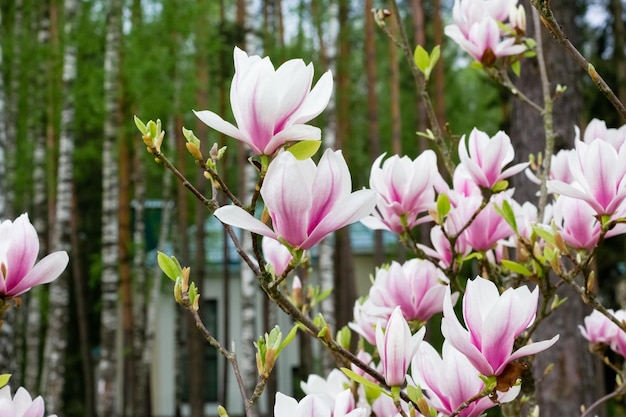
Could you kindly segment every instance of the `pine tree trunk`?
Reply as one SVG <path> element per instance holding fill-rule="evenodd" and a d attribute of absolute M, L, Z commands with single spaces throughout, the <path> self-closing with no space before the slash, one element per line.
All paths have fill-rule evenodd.
<path fill-rule="evenodd" d="M 564 284 L 559 292 L 559 299 L 567 297 L 567 301 L 562 305 L 541 325 L 533 336 L 534 340 L 544 340 L 558 333 L 561 339 L 555 346 L 537 356 L 533 363 L 533 371 L 536 380 L 541 380 L 535 393 L 542 416 L 566 416 L 579 415 L 581 404 L 588 405 L 600 396 L 595 378 L 592 358 L 587 349 L 587 344 L 578 329 L 588 311 L 578 296 Z M 582 111 L 582 97 L 579 82 L 584 76 L 573 61 L 546 30 L 542 30 L 543 43 L 552 89 L 557 84 L 567 85 L 567 91 L 555 104 L 554 112 L 555 130 L 557 137 L 557 148 L 572 147 L 574 135 L 573 126 L 580 123 Z M 520 101 L 514 100 L 510 134 L 519 161 L 527 161 L 529 153 L 543 152 L 545 134 L 541 115 Z M 540 78 L 535 59 L 523 61 L 522 73 L 517 83 L 518 88 L 536 102 L 543 103 Z M 575 24 L 576 10 L 567 0 L 551 0 L 551 6 L 570 39 L 575 45 L 577 32 Z M 522 176 L 514 176 L 515 195 L 518 201 L 536 201 L 536 187 L 530 186 L 528 180 Z M 532 7 L 526 2 L 522 2 L 527 9 L 529 26 L 532 31 Z M 547 376 L 542 375 L 549 364 L 555 366 Z"/>
<path fill-rule="evenodd" d="M 117 352 L 116 348 L 118 321 L 119 265 L 118 182 L 118 169 L 115 151 L 120 123 L 119 97 L 120 93 L 119 76 L 121 45 L 121 21 L 122 7 L 121 0 L 112 0 L 109 4 L 106 27 L 105 69 L 104 78 L 105 113 L 102 157 L 103 165 L 102 228 L 102 267 L 101 290 L 102 303 L 100 337 L 100 360 L 98 366 L 98 398 L 97 410 L 100 417 L 113 417 L 118 413 L 117 366 Z"/>

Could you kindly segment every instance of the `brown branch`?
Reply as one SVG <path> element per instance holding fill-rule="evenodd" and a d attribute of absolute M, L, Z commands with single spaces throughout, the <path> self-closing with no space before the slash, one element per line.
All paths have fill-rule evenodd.
<path fill-rule="evenodd" d="M 587 73 L 600 90 L 616 109 L 620 115 L 622 120 L 626 120 L 626 108 L 605 81 L 595 69 L 569 40 L 556 19 L 549 5 L 549 0 L 531 0 L 531 4 L 540 13 L 541 21 L 554 37 L 574 59 Z"/>

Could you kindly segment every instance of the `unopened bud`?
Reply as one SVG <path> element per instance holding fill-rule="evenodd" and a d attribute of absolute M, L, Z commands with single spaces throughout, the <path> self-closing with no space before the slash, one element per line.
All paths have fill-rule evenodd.
<path fill-rule="evenodd" d="M 189 153 L 197 160 L 203 160 L 203 156 L 199 148 L 195 143 L 191 142 L 186 142 L 186 147 Z"/>
<path fill-rule="evenodd" d="M 292 287 L 292 299 L 294 300 L 294 304 L 300 309 L 301 308 L 303 304 L 302 295 L 302 285 L 301 281 L 298 276 L 295 276 L 293 280 Z"/>

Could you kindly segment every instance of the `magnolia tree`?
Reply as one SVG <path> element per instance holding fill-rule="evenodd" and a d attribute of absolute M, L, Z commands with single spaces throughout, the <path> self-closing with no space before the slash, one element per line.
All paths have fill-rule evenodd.
<path fill-rule="evenodd" d="M 581 326 L 581 332 L 604 358 L 605 347 L 626 356 L 626 312 L 607 309 L 596 299 L 593 263 L 598 246 L 605 238 L 626 232 L 626 128 L 612 129 L 595 119 L 575 139 L 575 148 L 554 154 L 553 101 L 564 89 L 550 90 L 540 40 L 525 37 L 526 13 L 516 0 L 456 0 L 446 34 L 475 60 L 473 64 L 543 115 L 546 137 L 545 152 L 527 163 L 513 165 L 514 147 L 505 131 L 491 136 L 476 128 L 456 141 L 438 125 L 426 88 L 441 51 L 410 47 L 404 35 L 394 40 L 406 54 L 428 114 L 430 129 L 418 134 L 430 138 L 437 153 L 428 150 L 415 157 L 381 154 L 371 166 L 370 189 L 353 191 L 351 175 L 341 150 L 326 150 L 314 160 L 321 143 L 321 129 L 307 123 L 323 112 L 332 94 L 332 75 L 328 71 L 313 86 L 313 67 L 292 59 L 275 68 L 268 57 L 250 56 L 236 47 L 234 51 L 235 72 L 229 95 L 236 125 L 209 110 L 196 112 L 197 117 L 212 128 L 246 144 L 254 155 L 249 159 L 257 173 L 257 186 L 249 201 L 238 200 L 222 179 L 224 148 L 211 147 L 208 156 L 202 153 L 199 138 L 184 128 L 187 149 L 212 185 L 210 196 L 205 196 L 175 168 L 161 149 L 164 134 L 159 121 L 136 122 L 149 152 L 178 178 L 219 219 L 268 298 L 297 322 L 284 338 L 278 326 L 255 342 L 259 381 L 254 392 L 245 392 L 235 353 L 213 337 L 200 320 L 198 294 L 190 268 L 181 266 L 173 255 L 158 254 L 159 265 L 174 282 L 174 298 L 191 314 L 204 337 L 232 364 L 248 417 L 264 387 L 282 350 L 299 331 L 317 339 L 337 360 L 337 369 L 324 376 L 312 375 L 301 384 L 306 396 L 299 401 L 282 393 L 276 394 L 275 417 L 312 416 L 477 416 L 500 404 L 529 401 L 518 395 L 533 357 L 558 342 L 559 335 L 533 342 L 533 330 L 564 302 L 555 295 L 556 287 L 569 284 L 594 311 Z M 332 329 L 321 314 L 313 315 L 311 291 L 304 291 L 294 270 L 307 262 L 311 248 L 334 231 L 359 221 L 369 227 L 394 232 L 413 258 L 378 267 L 369 294 L 355 304 L 353 321 L 344 329 Z M 67 253 L 57 252 L 34 264 L 38 249 L 36 234 L 26 216 L 0 224 L 0 313 L 19 303 L 19 296 L 33 286 L 55 279 L 67 265 Z M 624 119 L 626 110 L 592 66 L 568 43 L 545 0 L 535 0 L 532 12 L 537 34 L 540 20 L 579 61 Z M 43 401 L 18 388 L 13 397 L 7 386 L 0 390 L 0 415 L 38 417 L 44 414 Z M 509 80 L 524 59 L 538 59 L 545 98 L 541 104 L 532 101 Z M 517 201 L 507 179 L 523 173 L 539 185 L 537 202 Z M 423 338 L 435 315 L 441 315 L 442 346 L 438 349 Z M 233 228 L 245 229 L 252 234 L 253 252 L 245 252 Z M 390 11 L 374 11 L 380 27 L 390 35 L 384 20 L 399 15 L 394 1 Z M 413 231 L 418 224 L 430 226 L 430 243 L 418 242 Z M 597 404 L 624 391 L 619 383 L 612 394 L 581 410 L 588 416 Z M 521 406 L 502 408 L 508 415 L 518 415 Z M 605 362 L 624 378 L 623 370 L 605 358 Z M 231 202 L 220 207 L 220 193 Z M 526 413 L 540 415 L 536 406 Z M 447 172 L 438 172 L 440 162 Z"/>
<path fill-rule="evenodd" d="M 276 397 L 274 416 L 477 416 L 504 403 L 517 402 L 517 406 L 503 408 L 504 414 L 519 415 L 522 403 L 534 403 L 519 395 L 533 357 L 558 342 L 558 333 L 546 340 L 532 341 L 534 329 L 565 301 L 555 296 L 558 285 L 570 285 L 594 310 L 580 330 L 590 343 L 607 346 L 620 355 L 626 355 L 626 312 L 606 309 L 596 298 L 593 264 L 597 248 L 605 238 L 626 232 L 626 127 L 611 130 L 601 120 L 592 120 L 584 132 L 578 131 L 574 148 L 554 154 L 553 108 L 563 86 L 551 91 L 540 40 L 526 37 L 526 11 L 513 0 L 456 0 L 445 33 L 474 59 L 473 64 L 543 116 L 546 137 L 544 153 L 515 166 L 512 139 L 502 130 L 491 137 L 477 127 L 457 140 L 439 127 L 426 88 L 441 51 L 410 47 L 402 29 L 398 40 L 383 21 L 390 16 L 400 21 L 394 1 L 391 10 L 374 11 L 379 26 L 403 49 L 415 76 L 420 97 L 426 106 L 430 129 L 419 134 L 431 139 L 437 153 L 428 149 L 415 158 L 383 154 L 372 163 L 369 189 L 353 191 L 350 171 L 340 150 L 325 149 L 317 161 L 313 159 L 321 143 L 321 130 L 308 123 L 325 109 L 332 92 L 332 74 L 326 73 L 313 85 L 313 67 L 292 59 L 275 68 L 268 57 L 250 56 L 236 47 L 234 51 L 235 72 L 229 96 L 236 125 L 207 109 L 195 113 L 206 125 L 249 146 L 258 182 L 249 202 L 236 198 L 222 179 L 224 149 L 213 145 L 207 157 L 201 150 L 201 142 L 190 130 L 184 130 L 187 148 L 212 185 L 212 195 L 204 196 L 173 166 L 161 150 L 164 133 L 159 122 L 135 120 L 150 153 L 181 180 L 223 224 L 244 262 L 253 270 L 266 296 L 298 323 L 285 338 L 277 327 L 255 343 L 259 378 L 255 392 L 245 392 L 234 351 L 227 349 L 205 329 L 198 314 L 199 297 L 189 267 L 182 267 L 174 257 L 158 254 L 161 267 L 174 282 L 175 299 L 191 313 L 208 341 L 232 362 L 248 416 L 263 388 L 283 347 L 300 331 L 317 339 L 335 354 L 338 368 L 326 376 L 311 375 L 301 386 L 306 396 L 299 401 L 279 392 Z M 395 262 L 378 268 L 368 295 L 355 303 L 353 321 L 344 329 L 332 329 L 321 314 L 312 315 L 310 295 L 320 291 L 304 291 L 294 270 L 308 261 L 309 250 L 332 232 L 358 221 L 373 229 L 394 232 L 414 257 L 403 263 Z M 568 51 L 572 52 L 624 118 L 626 111 L 596 71 L 565 38 L 546 1 L 535 1 L 532 13 L 537 34 L 541 20 Z M 511 74 L 518 74 L 523 59 L 538 59 L 544 96 L 543 103 L 534 102 L 510 81 Z M 524 174 L 538 185 L 538 201 L 517 201 L 508 178 Z M 438 349 L 423 339 L 432 317 L 441 313 L 442 346 Z M 245 252 L 232 228 L 244 229 L 252 234 L 253 253 Z M 420 224 L 430 226 L 430 243 L 418 242 L 413 229 Z M 582 413 L 587 415 L 611 394 L 595 404 L 583 406 Z M 218 204 L 219 193 L 231 201 L 227 205 Z M 536 405 L 525 413 L 539 415 Z M 623 378 L 623 371 L 606 359 Z M 618 383 L 613 396 L 624 390 Z M 351 336 L 360 339 L 351 345 Z"/>

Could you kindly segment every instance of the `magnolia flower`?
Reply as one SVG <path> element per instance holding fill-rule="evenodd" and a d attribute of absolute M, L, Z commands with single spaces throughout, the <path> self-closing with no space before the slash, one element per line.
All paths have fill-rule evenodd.
<path fill-rule="evenodd" d="M 373 229 L 385 229 L 397 233 L 403 232 L 403 221 L 410 229 L 419 223 L 417 216 L 435 206 L 435 187 L 445 182 L 438 173 L 436 154 L 431 150 L 427 150 L 413 160 L 406 156 L 393 155 L 381 164 L 385 154 L 380 155 L 372 165 L 370 177 L 370 186 L 377 194 L 377 210 L 374 215 L 361 220 L 365 225 Z"/>
<path fill-rule="evenodd" d="M 263 237 L 262 242 L 262 250 L 268 264 L 271 265 L 274 271 L 275 275 L 280 276 L 287 268 L 292 259 L 292 256 L 288 249 L 276 240 L 267 237 Z"/>
<path fill-rule="evenodd" d="M 430 232 L 430 236 L 432 248 L 419 243 L 417 245 L 426 255 L 439 260 L 439 266 L 443 268 L 448 268 L 452 264 L 453 254 L 450 242 L 443 232 L 441 226 L 437 225 L 431 228 Z M 463 256 L 467 255 L 471 252 L 471 248 L 466 243 L 464 239 L 457 239 L 455 246 L 456 253 Z"/>
<path fill-rule="evenodd" d="M 448 281 L 445 273 L 428 261 L 419 259 L 412 259 L 401 265 L 393 260 L 388 269 L 382 268 L 378 269 L 374 283 L 369 292 L 369 300 L 374 306 L 378 307 L 389 316 L 396 306 L 400 307 L 403 315 L 407 321 L 418 320 L 424 323 L 435 314 L 442 311 L 443 301 Z"/>
<path fill-rule="evenodd" d="M 393 400 L 390 396 L 386 395 L 379 395 L 376 400 L 372 404 L 372 411 L 374 416 L 379 417 L 402 417 L 402 414 L 400 414 Z M 401 400 L 401 406 L 405 414 L 403 415 L 407 416 L 411 415 L 407 403 Z M 422 414 L 417 413 L 418 417 Z"/>
<path fill-rule="evenodd" d="M 289 152 L 282 152 L 270 165 L 260 192 L 271 219 L 273 228 L 269 227 L 239 207 L 233 206 L 224 206 L 215 211 L 215 216 L 223 222 L 283 242 L 294 248 L 309 249 L 329 234 L 366 216 L 373 211 L 375 203 L 375 193 L 370 190 L 362 190 L 351 192 L 351 177 L 346 163 L 340 151 L 326 150 L 317 167 L 311 159 L 299 161 Z"/>
<path fill-rule="evenodd" d="M 626 147 L 622 147 L 618 150 L 605 141 L 596 139 L 590 143 L 577 141 L 575 151 L 569 155 L 569 163 L 570 171 L 574 180 L 572 183 L 566 183 L 560 180 L 552 180 L 547 182 L 548 189 L 551 193 L 556 193 L 585 201 L 591 206 L 597 215 L 619 216 L 623 215 L 626 196 Z"/>
<path fill-rule="evenodd" d="M 347 324 L 351 329 L 365 339 L 369 344 L 376 345 L 376 331 L 375 333 L 376 324 L 382 317 L 376 314 L 381 314 L 380 309 L 377 309 L 369 299 L 364 301 L 360 300 L 356 300 L 353 310 L 353 321 Z"/>
<path fill-rule="evenodd" d="M 500 181 L 512 176 L 520 172 L 528 166 L 528 163 L 522 163 L 506 168 L 514 159 L 514 149 L 508 135 L 501 131 L 491 138 L 484 132 L 477 129 L 473 129 L 466 141 L 465 136 L 462 137 L 458 149 L 460 161 L 465 167 L 469 175 L 478 186 L 486 188 L 491 188 Z"/>
<path fill-rule="evenodd" d="M 325 379 L 318 375 L 314 374 L 310 374 L 307 379 L 307 381 L 301 381 L 300 386 L 303 392 L 308 395 L 314 395 L 322 399 L 330 409 L 334 409 L 338 394 L 350 387 L 350 381 L 344 373 L 338 369 L 334 369 L 327 375 L 329 376 Z"/>
<path fill-rule="evenodd" d="M 584 201 L 562 195 L 558 197 L 553 207 L 553 219 L 559 233 L 567 245 L 574 249 L 580 250 L 581 249 L 591 250 L 597 245 L 601 230 L 601 225 L 595 217 L 593 209 Z"/>
<path fill-rule="evenodd" d="M 412 335 L 408 324 L 404 318 L 400 307 L 396 307 L 392 313 L 385 327 L 384 334 L 380 321 L 376 328 L 376 343 L 382 367 L 382 375 L 384 376 L 386 384 L 391 387 L 396 386 L 402 386 L 405 381 L 407 371 L 411 361 L 417 350 L 424 336 L 426 328 L 422 327 L 416 334 Z"/>
<path fill-rule="evenodd" d="M 607 128 L 605 120 L 604 121 L 595 118 L 590 121 L 585 130 L 583 137 L 583 141 L 586 143 L 590 143 L 597 139 L 602 140 L 612 145 L 615 149 L 619 149 L 623 145 L 626 140 L 626 125 L 624 125 L 619 128 Z M 580 131 L 576 126 L 576 139 L 578 140 L 580 136 Z"/>
<path fill-rule="evenodd" d="M 477 251 L 486 251 L 491 249 L 500 241 L 508 238 L 514 235 L 514 231 L 504 219 L 496 210 L 495 206 L 501 206 L 502 202 L 509 199 L 507 193 L 500 193 L 493 196 L 488 204 L 478 213 L 463 233 L 462 238 L 468 246 Z M 469 221 L 480 205 L 482 198 L 476 197 L 468 198 L 468 204 L 461 204 L 456 210 L 464 213 L 465 218 Z"/>
<path fill-rule="evenodd" d="M 455 0 L 452 12 L 453 21 L 455 25 L 459 27 L 460 31 L 467 37 L 473 24 L 480 22 L 484 17 L 489 17 L 503 23 L 507 18 L 511 16 L 512 10 L 517 4 L 517 0 Z"/>
<path fill-rule="evenodd" d="M 463 354 L 481 374 L 487 376 L 500 375 L 509 363 L 519 358 L 535 354 L 552 346 L 559 339 L 558 335 L 549 340 L 529 344 L 512 353 L 515 340 L 534 321 L 538 302 L 538 288 L 531 292 L 526 285 L 515 289 L 510 288 L 500 295 L 498 289 L 494 283 L 479 276 L 472 280 L 468 280 L 465 294 L 463 298 L 463 315 L 467 330 L 460 323 L 453 309 L 452 297 L 448 289 L 444 301 L 443 317 L 441 329 L 444 336 L 452 346 Z"/>
<path fill-rule="evenodd" d="M 485 17 L 481 20 L 471 25 L 469 32 L 465 35 L 457 25 L 449 25 L 444 28 L 445 34 L 449 37 L 476 60 L 486 65 L 492 65 L 498 57 L 517 55 L 526 51 L 527 47 L 523 44 L 516 44 L 517 40 L 514 37 L 502 38 L 498 24 L 496 20 L 490 17 Z"/>
<path fill-rule="evenodd" d="M 52 253 L 35 263 L 39 250 L 39 242 L 36 231 L 30 222 L 27 214 L 23 214 L 14 221 L 6 220 L 0 224 L 0 298 L 17 297 L 37 285 L 48 283 L 56 279 L 65 269 L 69 261 L 68 255 L 64 250 Z"/>
<path fill-rule="evenodd" d="M 355 408 L 353 399 L 350 390 L 344 390 L 338 394 L 338 400 L 333 408 L 329 407 L 324 400 L 315 395 L 306 395 L 300 402 L 279 392 L 276 395 L 276 400 L 274 410 L 274 417 L 366 417 L 369 411 L 365 408 Z"/>
<path fill-rule="evenodd" d="M 603 314 L 596 310 L 593 310 L 591 314 L 584 318 L 584 326 L 579 326 L 582 335 L 591 343 L 599 343 L 611 345 L 615 343 L 616 338 L 618 331 L 621 331 L 618 326 Z M 615 315 L 614 310 L 608 309 L 609 313 Z"/>
<path fill-rule="evenodd" d="M 32 400 L 31 396 L 27 390 L 21 387 L 16 392 L 12 398 L 10 388 L 8 385 L 0 389 L 0 416 L 5 417 L 43 417 L 44 413 L 44 402 L 41 395 Z M 51 415 L 48 417 L 56 417 L 56 415 Z"/>
<path fill-rule="evenodd" d="M 479 373 L 462 353 L 454 349 L 448 341 L 444 341 L 441 357 L 429 343 L 423 342 L 420 346 L 418 352 L 413 359 L 411 367 L 412 377 L 421 388 L 426 391 L 428 401 L 431 406 L 444 415 L 451 415 L 464 403 L 481 392 L 484 388 L 484 383 L 479 377 Z M 471 403 L 457 414 L 461 417 L 478 417 L 486 410 L 497 405 L 488 397 L 484 397 Z M 520 385 L 513 387 L 505 393 L 498 393 L 498 402 L 503 403 L 511 401 L 517 396 L 520 390 Z"/>
<path fill-rule="evenodd" d="M 273 155 L 285 142 L 304 140 L 319 140 L 321 135 L 320 129 L 305 124 L 321 113 L 327 105 L 332 94 L 333 82 L 330 70 L 324 74 L 313 89 L 311 89 L 314 70 L 312 64 L 306 65 L 299 59 L 288 60 L 276 70 L 268 57 L 262 59 L 258 56 L 249 56 L 239 48 L 235 48 L 234 53 L 235 74 L 231 85 L 230 98 L 233 115 L 237 123 L 237 128 L 212 111 L 196 111 L 197 118 L 212 128 L 247 144 L 255 154 Z"/>

